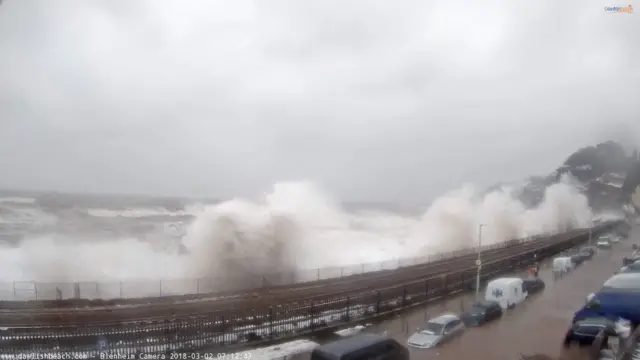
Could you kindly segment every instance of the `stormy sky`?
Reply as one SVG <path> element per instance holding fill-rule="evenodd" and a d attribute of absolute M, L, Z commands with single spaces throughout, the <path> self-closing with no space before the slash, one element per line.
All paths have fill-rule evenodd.
<path fill-rule="evenodd" d="M 421 201 L 470 181 L 484 184 L 552 171 L 573 149 L 610 138 L 636 144 L 640 128 L 640 14 L 614 14 L 603 11 L 608 4 L 595 0 L 548 1 L 316 0 L 225 1 L 205 0 L 4 0 L 0 8 L 0 187 L 70 191 L 229 197 L 259 194 L 278 181 L 311 179 L 345 200 Z"/>

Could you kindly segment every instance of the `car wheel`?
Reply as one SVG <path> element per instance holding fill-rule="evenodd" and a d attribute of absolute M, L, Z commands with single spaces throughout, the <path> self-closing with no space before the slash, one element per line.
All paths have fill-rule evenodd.
<path fill-rule="evenodd" d="M 563 344 L 564 347 L 570 347 L 571 345 L 574 341 L 572 334 L 573 335 L 570 331 L 566 334 Z"/>

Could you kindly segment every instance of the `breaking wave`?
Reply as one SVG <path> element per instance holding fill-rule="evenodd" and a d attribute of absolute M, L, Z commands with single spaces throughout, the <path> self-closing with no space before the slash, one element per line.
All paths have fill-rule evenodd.
<path fill-rule="evenodd" d="M 465 186 L 438 199 L 420 216 L 408 216 L 377 210 L 352 212 L 345 210 L 337 199 L 333 198 L 312 182 L 297 182 L 279 183 L 259 202 L 237 199 L 202 208 L 189 225 L 180 243 L 131 237 L 89 242 L 74 239 L 46 236 L 26 239 L 19 246 L 0 249 L 0 273 L 3 281 L 24 280 L 51 281 L 103 281 L 141 279 L 168 279 L 213 276 L 220 277 L 344 265 L 426 255 L 476 245 L 479 224 L 484 224 L 482 240 L 485 244 L 534 235 L 564 231 L 572 228 L 589 226 L 592 216 L 587 199 L 566 179 L 545 189 L 543 201 L 536 208 L 528 209 L 518 200 L 514 189 L 504 188 L 483 194 L 472 186 Z"/>

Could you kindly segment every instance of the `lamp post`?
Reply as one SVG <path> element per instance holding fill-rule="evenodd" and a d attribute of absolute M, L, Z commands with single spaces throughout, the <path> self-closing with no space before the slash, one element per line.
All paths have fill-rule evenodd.
<path fill-rule="evenodd" d="M 480 224 L 478 230 L 478 257 L 476 261 L 477 270 L 476 281 L 476 292 L 475 297 L 477 302 L 479 299 L 480 282 L 481 274 L 481 257 L 482 235 L 482 230 L 485 225 L 486 227 L 486 224 Z"/>
<path fill-rule="evenodd" d="M 589 233 L 589 237 L 588 242 L 589 240 L 589 245 L 591 246 L 593 245 L 592 234 L 592 230 L 594 226 L 593 212 L 590 216 Z"/>

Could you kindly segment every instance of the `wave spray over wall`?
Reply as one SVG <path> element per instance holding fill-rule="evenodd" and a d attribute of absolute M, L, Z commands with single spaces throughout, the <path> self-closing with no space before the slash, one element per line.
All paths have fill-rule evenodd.
<path fill-rule="evenodd" d="M 47 281 L 104 281 L 238 276 L 323 267 L 340 266 L 418 256 L 476 246 L 478 224 L 487 224 L 483 229 L 483 243 L 488 244 L 532 235 L 560 232 L 573 228 L 589 226 L 592 216 L 586 197 L 579 193 L 566 179 L 545 189 L 543 201 L 537 208 L 527 209 L 516 197 L 513 189 L 505 188 L 483 195 L 470 185 L 437 199 L 421 216 L 413 217 L 376 210 L 349 212 L 312 182 L 279 183 L 259 202 L 237 199 L 206 207 L 195 217 L 181 240 L 186 252 L 147 239 L 125 238 L 88 242 L 50 237 L 29 238 L 15 248 L 0 248 L 0 275 L 2 281 L 26 280 Z"/>

